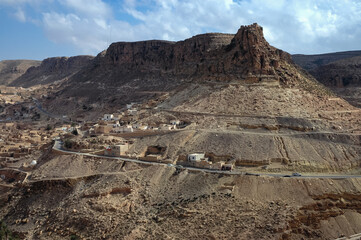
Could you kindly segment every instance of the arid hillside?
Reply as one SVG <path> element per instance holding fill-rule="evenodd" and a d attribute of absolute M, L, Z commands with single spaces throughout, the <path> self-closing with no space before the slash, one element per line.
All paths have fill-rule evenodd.
<path fill-rule="evenodd" d="M 256 24 L 241 26 L 236 34 L 202 34 L 180 42 L 151 41 L 114 43 L 78 71 L 58 82 L 44 81 L 44 85 L 23 90 L 15 103 L 4 98 L 3 116 L 28 123 L 27 127 L 4 120 L 0 168 L 0 219 L 12 233 L 22 239 L 245 239 L 280 239 L 284 240 L 319 239 L 326 240 L 361 233 L 361 110 L 335 94 L 304 70 L 293 63 L 289 54 L 269 45 L 263 35 L 263 28 Z M 54 77 L 62 72 L 62 64 L 56 65 L 54 72 Z M 44 67 L 33 69 L 34 73 L 43 72 Z M 21 152 L 16 146 L 30 146 Z"/>
<path fill-rule="evenodd" d="M 34 66 L 30 68 L 23 74 L 13 81 L 10 85 L 11 86 L 29 87 L 37 85 L 43 85 L 52 83 L 72 76 L 73 75 L 89 63 L 93 58 L 92 56 L 77 56 L 73 57 L 63 57 L 49 58 L 42 61 L 40 65 Z"/>
<path fill-rule="evenodd" d="M 361 232 L 361 211 L 360 206 L 361 182 L 357 179 L 298 179 L 226 175 L 194 172 L 187 170 L 177 170 L 173 167 L 163 166 L 145 166 L 119 162 L 114 160 L 100 160 L 89 158 L 76 158 L 68 156 L 53 156 L 53 159 L 41 165 L 33 174 L 33 178 L 18 189 L 2 189 L 8 196 L 1 199 L 2 210 L 0 217 L 5 219 L 12 231 L 25 239 L 66 239 L 78 237 L 82 239 L 247 239 L 332 239 L 342 236 L 348 236 Z M 42 173 L 46 173 L 46 177 L 42 179 L 37 178 Z"/>
<path fill-rule="evenodd" d="M 16 79 L 22 75 L 31 67 L 36 67 L 40 65 L 42 61 L 28 60 L 3 60 L 5 61 L 0 61 L 0 85 L 6 85 L 10 84 Z"/>

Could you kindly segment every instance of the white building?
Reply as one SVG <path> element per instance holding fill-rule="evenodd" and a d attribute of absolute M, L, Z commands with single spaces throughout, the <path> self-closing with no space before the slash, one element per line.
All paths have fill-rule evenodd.
<path fill-rule="evenodd" d="M 114 119 L 114 115 L 112 114 L 104 114 L 103 120 L 108 121 L 109 121 L 113 119 Z"/>
<path fill-rule="evenodd" d="M 205 154 L 203 153 L 195 153 L 191 154 L 188 154 L 188 158 L 187 156 L 188 161 L 194 162 L 197 161 L 205 160 Z"/>

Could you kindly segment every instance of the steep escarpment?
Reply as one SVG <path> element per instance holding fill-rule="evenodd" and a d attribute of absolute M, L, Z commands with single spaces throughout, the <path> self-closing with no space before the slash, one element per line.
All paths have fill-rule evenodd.
<path fill-rule="evenodd" d="M 6 85 L 10 84 L 19 77 L 23 74 L 30 68 L 39 66 L 41 63 L 41 61 L 31 60 L 3 60 L 5 61 L 0 61 L 0 85 Z"/>
<path fill-rule="evenodd" d="M 281 65 L 285 62 L 290 63 L 290 55 L 269 45 L 263 36 L 263 30 L 259 25 L 254 24 L 249 26 L 242 26 L 235 35 L 227 34 L 206 34 L 200 35 L 178 42 L 157 41 L 157 40 L 138 42 L 122 42 L 114 43 L 108 48 L 106 52 L 99 55 L 95 60 L 93 65 L 87 69 L 85 69 L 71 79 L 73 82 L 81 80 L 94 82 L 98 79 L 90 78 L 101 69 L 105 70 L 107 78 L 105 81 L 118 86 L 125 81 L 129 81 L 139 79 L 145 80 L 151 78 L 158 78 L 158 85 L 165 85 L 162 81 L 171 78 L 179 80 L 183 79 L 191 81 L 210 80 L 224 81 L 239 80 L 244 80 L 251 77 L 255 78 L 254 81 L 261 81 L 262 75 L 271 75 L 277 79 L 282 71 Z"/>
<path fill-rule="evenodd" d="M 48 84 L 71 76 L 77 72 L 91 61 L 94 58 L 91 56 L 77 56 L 73 57 L 60 57 L 50 58 L 46 59 L 41 62 L 40 66 L 36 66 L 31 67 L 21 76 L 11 83 L 11 86 L 14 86 L 31 87 L 29 86 Z"/>
<path fill-rule="evenodd" d="M 361 87 L 361 56 L 358 56 L 350 58 L 344 59 L 327 64 L 316 68 L 309 72 L 319 81 L 327 86 L 340 88 L 347 87 L 357 87 L 355 86 Z"/>
<path fill-rule="evenodd" d="M 133 101 L 139 102 L 154 97 L 154 92 L 175 91 L 181 86 L 185 87 L 191 83 L 202 84 L 214 83 L 227 84 L 231 83 L 248 84 L 270 84 L 293 88 L 300 88 L 318 95 L 328 95 L 327 90 L 308 74 L 302 71 L 292 63 L 290 55 L 269 45 L 263 35 L 263 29 L 257 23 L 247 26 L 242 26 L 235 35 L 229 34 L 218 34 L 214 33 L 198 35 L 186 40 L 177 42 L 160 41 L 156 40 L 136 42 L 120 42 L 111 44 L 107 50 L 101 53 L 88 65 L 63 84 L 62 88 L 48 105 L 49 109 L 57 111 L 61 99 L 62 105 L 69 99 L 69 104 L 74 108 L 78 108 L 84 105 L 102 102 L 105 105 L 120 105 Z M 75 105 L 73 98 L 77 98 L 79 104 Z"/>

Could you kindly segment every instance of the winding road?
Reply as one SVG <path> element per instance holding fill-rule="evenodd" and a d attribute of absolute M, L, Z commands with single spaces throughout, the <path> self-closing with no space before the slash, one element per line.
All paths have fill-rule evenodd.
<path fill-rule="evenodd" d="M 64 150 L 60 141 L 56 139 L 53 148 L 54 150 L 68 154 L 80 155 L 84 156 L 100 158 L 112 159 L 116 159 L 121 160 L 127 162 L 132 162 L 140 164 L 153 165 L 165 165 L 170 167 L 174 167 L 178 169 L 186 169 L 192 171 L 221 174 L 232 175 L 240 175 L 259 176 L 282 177 L 286 176 L 292 178 L 309 178 L 330 179 L 336 179 L 357 178 L 361 178 L 361 175 L 334 174 L 326 175 L 313 175 L 309 174 L 300 176 L 295 176 L 277 173 L 252 173 L 236 171 L 226 171 L 210 169 L 206 169 L 176 165 L 159 162 L 152 162 L 135 159 L 119 157 L 103 156 L 96 155 L 87 153 L 83 153 Z M 116 173 L 111 173 L 114 174 Z"/>

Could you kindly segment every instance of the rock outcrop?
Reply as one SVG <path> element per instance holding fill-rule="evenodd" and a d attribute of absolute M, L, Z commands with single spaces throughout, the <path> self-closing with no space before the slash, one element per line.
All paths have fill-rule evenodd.
<path fill-rule="evenodd" d="M 50 58 L 46 59 L 41 62 L 40 66 L 35 66 L 31 67 L 22 75 L 11 83 L 11 86 L 15 86 L 28 87 L 40 84 L 48 84 L 58 80 L 61 80 L 67 77 L 71 76 L 77 72 L 86 65 L 90 63 L 93 58 L 92 56 L 77 56 L 73 57 L 60 57 Z"/>
<path fill-rule="evenodd" d="M 105 99 L 111 95 L 123 95 L 122 100 L 127 101 L 132 101 L 129 96 L 135 96 L 135 92 L 154 91 L 167 91 L 175 88 L 186 82 L 221 82 L 225 83 L 234 82 L 253 83 L 272 82 L 286 86 L 292 87 L 297 85 L 311 91 L 324 91 L 322 87 L 310 76 L 302 72 L 293 64 L 289 54 L 273 47 L 265 40 L 262 28 L 257 23 L 247 26 L 242 26 L 235 35 L 214 33 L 198 35 L 183 41 L 175 42 L 153 40 L 136 42 L 119 42 L 111 44 L 107 50 L 102 52 L 88 65 L 69 79 L 61 94 L 70 97 L 74 96 L 91 99 L 94 103 L 98 98 Z M 139 101 L 140 96 L 136 96 Z"/>

